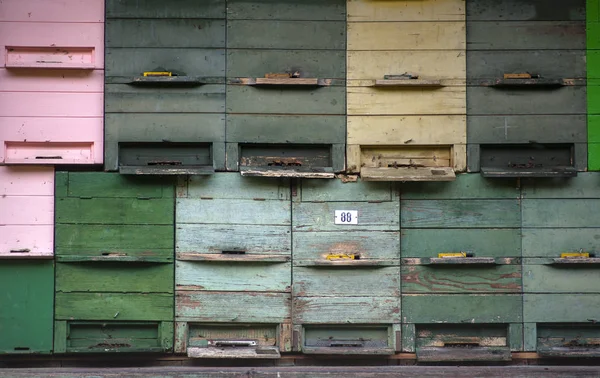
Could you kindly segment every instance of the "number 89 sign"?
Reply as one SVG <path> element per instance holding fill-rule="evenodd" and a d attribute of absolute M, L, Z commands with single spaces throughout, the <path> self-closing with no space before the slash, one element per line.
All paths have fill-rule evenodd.
<path fill-rule="evenodd" d="M 335 210 L 334 215 L 334 224 L 339 225 L 358 225 L 358 210 Z"/>

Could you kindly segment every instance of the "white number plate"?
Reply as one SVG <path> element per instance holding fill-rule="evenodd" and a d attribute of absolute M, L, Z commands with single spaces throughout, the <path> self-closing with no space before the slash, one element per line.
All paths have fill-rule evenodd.
<path fill-rule="evenodd" d="M 334 224 L 345 225 L 358 225 L 358 210 L 335 210 L 334 217 Z"/>

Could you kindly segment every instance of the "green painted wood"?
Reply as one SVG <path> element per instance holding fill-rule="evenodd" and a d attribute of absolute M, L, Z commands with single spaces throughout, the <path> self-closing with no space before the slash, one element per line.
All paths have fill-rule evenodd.
<path fill-rule="evenodd" d="M 278 324 L 289 320 L 291 313 L 291 293 L 260 293 L 226 292 L 188 291 L 176 291 L 176 317 L 177 321 L 198 322 L 205 322 L 254 323 L 267 323 Z"/>
<path fill-rule="evenodd" d="M 158 179 L 154 177 L 133 177 L 110 173 L 86 172 L 56 172 L 56 197 L 61 198 L 67 197 L 82 198 L 87 198 L 91 197 L 96 198 L 174 198 L 174 185 L 173 181 L 163 178 Z"/>
<path fill-rule="evenodd" d="M 123 84 L 106 84 L 105 89 L 105 112 L 110 113 L 225 113 L 225 85 L 218 84 L 208 85 L 192 88 L 174 88 L 168 87 L 164 88 L 131 86 Z M 209 122 L 215 117 L 209 117 L 204 120 L 198 117 L 201 123 Z"/>
<path fill-rule="evenodd" d="M 185 181 L 181 181 L 177 191 L 177 196 L 181 198 L 214 199 L 278 200 L 289 201 L 290 197 L 290 183 L 289 179 L 281 178 L 265 178 L 243 177 L 236 173 L 219 173 L 207 178 L 194 177 L 190 177 Z"/>
<path fill-rule="evenodd" d="M 56 267 L 56 293 L 73 293 L 77 292 L 84 293 L 173 293 L 174 268 L 172 264 L 138 264 L 134 263 L 93 262 L 89 263 L 58 263 Z"/>
<path fill-rule="evenodd" d="M 52 325 L 53 317 L 54 265 L 52 261 L 21 260 L 3 261 L 0 267 L 0 286 L 2 290 L 0 297 L 0 354 L 18 354 L 51 353 L 53 341 Z"/>
<path fill-rule="evenodd" d="M 276 50 L 262 49 L 238 50 L 234 49 L 227 51 L 227 78 L 254 78 L 263 77 L 268 73 L 299 72 L 302 77 L 328 79 L 346 79 L 346 55 L 344 51 L 317 50 Z"/>
<path fill-rule="evenodd" d="M 523 231 L 522 245 L 523 257 L 531 258 L 535 257 L 556 258 L 560 257 L 560 253 L 571 252 L 577 252 L 580 250 L 587 252 L 600 252 L 600 228 L 525 228 Z"/>
<path fill-rule="evenodd" d="M 502 78 L 504 73 L 515 73 L 522 72 L 525 66 L 531 72 L 540 74 L 548 78 L 586 78 L 586 54 L 584 50 L 539 50 L 533 49 L 529 50 L 477 51 L 467 51 L 467 80 L 480 79 L 497 79 Z M 550 9 L 552 7 L 544 5 L 544 8 Z M 506 4 L 506 2 L 495 2 L 499 4 Z M 468 1 L 473 4 L 476 1 Z"/>
<path fill-rule="evenodd" d="M 402 201 L 401 224 L 402 228 L 515 228 L 521 226 L 520 204 L 518 200 L 498 199 L 500 200 L 410 200 Z"/>
<path fill-rule="evenodd" d="M 226 138 L 227 142 L 248 143 L 264 143 L 329 144 L 333 143 L 344 144 L 346 139 L 346 120 L 344 116 L 314 115 L 235 115 L 227 115 L 227 127 Z M 268 112 L 276 113 L 275 109 Z"/>
<path fill-rule="evenodd" d="M 289 225 L 291 221 L 290 218 L 290 202 L 280 201 L 246 200 L 226 199 L 220 200 L 184 198 L 178 198 L 176 206 L 177 211 L 176 218 L 177 224 L 220 224 L 253 225 Z"/>
<path fill-rule="evenodd" d="M 588 113 L 591 114 L 596 115 L 600 113 L 600 107 L 598 104 L 598 98 L 600 98 L 600 84 L 599 80 L 595 79 L 589 79 L 588 82 L 587 92 L 588 106 Z"/>
<path fill-rule="evenodd" d="M 426 347 L 442 347 L 443 344 L 477 343 L 481 343 L 480 346 L 508 346 L 508 326 L 501 324 L 488 324 L 484 325 L 474 324 L 454 324 L 450 325 L 442 324 L 417 325 L 415 344 L 417 348 Z M 506 340 L 504 344 L 500 344 L 502 340 Z"/>
<path fill-rule="evenodd" d="M 307 1 L 291 0 L 278 1 L 266 0 L 229 0 L 227 4 L 227 20 L 248 19 L 263 20 L 267 19 L 282 20 L 311 20 L 346 21 L 346 3 L 342 0 L 333 0 L 325 1 L 311 0 Z"/>
<path fill-rule="evenodd" d="M 173 319 L 173 294 L 160 294 L 154 293 L 150 294 L 138 293 L 111 293 L 57 292 L 55 296 L 55 320 L 100 320 L 123 321 L 169 321 Z"/>
<path fill-rule="evenodd" d="M 594 143 L 588 145 L 588 169 L 591 171 L 599 171 L 600 169 L 600 143 Z"/>
<path fill-rule="evenodd" d="M 291 263 L 276 264 L 264 263 L 249 264 L 241 262 L 228 263 L 224 262 L 199 262 L 177 261 L 175 266 L 176 276 L 176 290 L 201 290 L 227 292 L 286 292 L 291 291 L 291 282 L 292 276 Z"/>
<path fill-rule="evenodd" d="M 403 229 L 401 235 L 401 252 L 403 258 L 426 258 L 437 257 L 438 253 L 468 251 L 473 253 L 478 257 L 521 257 L 521 232 L 517 229 Z"/>
<path fill-rule="evenodd" d="M 304 202 L 386 202 L 397 201 L 398 196 L 397 192 L 389 182 L 372 182 L 362 181 L 345 183 L 340 180 L 302 180 L 299 191 L 300 195 L 295 199 Z"/>
<path fill-rule="evenodd" d="M 109 18 L 209 18 L 226 18 L 226 0 L 204 0 L 199 2 L 194 0 L 178 0 L 176 5 L 157 0 L 145 0 L 143 4 L 137 2 L 116 0 L 106 0 L 106 17 Z"/>
<path fill-rule="evenodd" d="M 278 337 L 276 326 L 268 325 L 249 325 L 207 324 L 190 324 L 186 342 L 188 347 L 206 347 L 209 340 L 256 340 L 260 346 L 276 346 Z"/>
<path fill-rule="evenodd" d="M 545 21 L 568 20 L 585 20 L 586 10 L 586 0 L 574 0 L 566 2 L 559 0 L 546 0 L 542 2 L 533 0 L 523 1 L 508 1 L 478 0 L 476 1 L 468 1 L 466 9 L 468 19 L 472 20 L 491 21 Z"/>
<path fill-rule="evenodd" d="M 120 198 L 94 198 L 88 199 L 66 198 L 61 198 L 56 201 L 56 223 L 81 224 L 110 224 L 117 225 L 121 224 L 158 225 L 174 225 L 173 203 L 173 199 L 150 199 L 146 200 L 142 199 Z"/>
<path fill-rule="evenodd" d="M 174 18 L 164 19 L 107 19 L 105 25 L 105 46 L 111 48 L 225 48 L 226 32 L 225 20 L 219 19 L 205 19 Z"/>
<path fill-rule="evenodd" d="M 476 294 L 441 294 L 437 295 L 423 294 L 402 295 L 402 304 L 403 310 L 402 317 L 404 322 L 413 323 L 517 323 L 522 321 L 523 305 L 521 295 L 505 294 L 488 295 Z"/>
<path fill-rule="evenodd" d="M 588 23 L 588 24 L 593 23 L 600 22 L 600 3 L 596 0 L 586 0 L 586 19 Z"/>
<path fill-rule="evenodd" d="M 588 116 L 588 142 L 591 144 L 596 144 L 600 143 L 600 115 L 594 115 L 590 113 Z"/>
<path fill-rule="evenodd" d="M 600 321 L 598 314 L 598 309 L 600 305 L 600 297 L 596 294 L 523 294 L 524 317 L 524 321 L 538 323 L 544 322 L 559 323 L 588 323 Z"/>
<path fill-rule="evenodd" d="M 227 49 L 234 49 L 298 49 L 344 50 L 346 46 L 346 21 L 291 21 L 269 20 L 228 20 L 227 27 Z M 286 36 L 298 36 L 293 39 Z"/>
<path fill-rule="evenodd" d="M 295 266 L 310 264 L 316 261 L 326 261 L 327 256 L 331 254 L 352 254 L 359 255 L 361 261 L 367 260 L 383 260 L 390 265 L 399 265 L 400 261 L 400 233 L 397 231 L 382 232 L 378 231 L 338 231 L 334 232 L 293 232 L 293 260 Z"/>
<path fill-rule="evenodd" d="M 295 297 L 293 307 L 293 324 L 342 324 L 346 325 L 355 324 L 387 324 L 400 323 L 400 297 L 374 297 L 322 296 L 320 297 Z"/>
<path fill-rule="evenodd" d="M 263 113 L 272 114 L 299 114 L 345 115 L 346 109 L 346 89 L 342 87 L 298 88 L 294 87 L 286 88 L 273 88 L 255 87 L 240 85 L 227 85 L 227 113 L 259 114 Z"/>
<path fill-rule="evenodd" d="M 115 77 L 140 77 L 144 71 L 151 71 L 159 67 L 163 67 L 171 71 L 183 72 L 188 76 L 211 77 L 225 77 L 225 64 L 226 58 L 224 49 L 176 48 L 144 48 L 140 49 L 136 48 L 107 48 L 105 57 L 106 61 L 105 72 L 106 78 Z"/>
<path fill-rule="evenodd" d="M 125 323 L 113 322 L 103 323 L 81 322 L 72 322 L 68 324 L 69 332 L 66 350 L 69 352 L 83 352 L 92 353 L 115 352 L 154 351 L 169 350 L 161 345 L 160 327 L 161 323 Z"/>
<path fill-rule="evenodd" d="M 519 191 L 516 180 L 492 180 L 484 178 L 479 175 L 472 175 L 465 174 L 461 175 L 457 175 L 456 181 L 448 183 L 432 182 L 419 182 L 402 184 L 400 188 L 402 200 L 411 199 L 506 199 L 519 197 Z"/>
<path fill-rule="evenodd" d="M 575 227 L 589 228 L 600 227 L 600 220 L 598 217 L 600 210 L 600 200 L 592 199 L 527 199 L 523 201 L 522 207 L 523 227 L 544 228 L 557 228 L 566 227 L 577 228 Z"/>
<path fill-rule="evenodd" d="M 303 344 L 303 351 L 306 353 L 331 354 L 389 354 L 382 351 L 381 353 L 368 353 L 364 350 L 374 351 L 384 349 L 390 349 L 395 347 L 395 337 L 391 333 L 390 327 L 382 326 L 329 326 L 308 326 L 304 327 Z M 337 343 L 348 343 L 348 341 L 358 341 L 361 347 L 347 347 L 331 346 Z M 316 352 L 320 349 L 325 350 Z"/>
<path fill-rule="evenodd" d="M 356 202 L 344 202 L 326 203 L 304 202 L 294 204 L 292 210 L 292 232 L 299 232 L 328 231 L 399 231 L 400 205 L 396 202 L 380 202 L 376 203 Z M 358 211 L 358 225 L 334 225 L 334 216 L 335 210 L 354 210 Z"/>
<path fill-rule="evenodd" d="M 66 353 L 67 343 L 68 326 L 66 321 L 55 321 L 54 324 L 54 348 L 53 353 Z"/>
<path fill-rule="evenodd" d="M 526 199 L 553 198 L 560 199 L 574 198 L 581 199 L 587 198 L 596 199 L 600 198 L 600 176 L 594 173 L 582 172 L 577 177 L 567 180 L 550 179 L 544 180 L 540 179 L 536 180 L 522 180 L 522 196 Z"/>
<path fill-rule="evenodd" d="M 293 276 L 294 274 L 293 293 L 294 297 L 392 297 L 400 295 L 400 267 L 388 267 L 376 269 L 357 269 L 352 267 L 342 268 L 328 269 L 316 267 L 294 267 Z"/>
<path fill-rule="evenodd" d="M 587 82 L 588 86 L 597 85 L 600 77 L 600 51 L 599 50 L 587 50 L 586 58 L 587 66 L 587 76 L 588 80 Z M 600 29 L 595 22 L 594 24 L 588 24 L 587 32 L 592 34 L 591 38 L 595 39 L 599 39 Z M 588 41 L 588 48 L 592 48 L 591 44 L 595 42 Z M 598 49 L 597 44 L 594 48 Z"/>
<path fill-rule="evenodd" d="M 521 265 L 502 265 L 488 268 L 472 267 L 443 267 L 421 266 L 414 265 L 410 266 L 404 265 L 402 269 L 402 293 L 518 293 L 522 291 L 521 276 Z"/>
<path fill-rule="evenodd" d="M 523 268 L 523 285 L 525 293 L 600 293 L 600 267 L 596 266 L 580 266 L 574 267 L 568 266 L 562 267 L 551 265 L 534 265 L 534 261 L 527 261 Z"/>

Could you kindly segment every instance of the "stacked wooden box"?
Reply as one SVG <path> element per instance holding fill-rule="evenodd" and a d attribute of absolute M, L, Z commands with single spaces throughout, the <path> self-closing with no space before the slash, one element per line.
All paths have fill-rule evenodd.
<path fill-rule="evenodd" d="M 523 1 L 467 0 L 467 75 L 469 83 L 467 92 L 468 134 L 469 151 L 468 163 L 470 172 L 479 172 L 488 177 L 558 177 L 573 176 L 587 168 L 585 30 L 585 0 L 540 2 L 532 0 Z"/>
<path fill-rule="evenodd" d="M 465 0 L 418 1 L 408 0 L 386 1 L 348 0 L 348 78 L 347 82 L 348 104 L 347 168 L 349 172 L 360 173 L 363 180 L 386 181 L 449 181 L 454 179 L 456 171 L 460 172 L 466 170 L 466 111 Z"/>
<path fill-rule="evenodd" d="M 600 353 L 598 317 L 599 300 L 600 260 L 598 256 L 600 233 L 600 222 L 597 215 L 600 210 L 600 177 L 592 173 L 584 173 L 575 179 L 564 181 L 539 180 L 523 182 L 523 273 L 524 297 L 525 350 L 536 351 L 543 357 L 598 357 Z M 565 257 L 564 253 L 588 254 L 581 257 Z"/>
<path fill-rule="evenodd" d="M 293 191 L 292 226 L 293 252 L 293 304 L 294 348 L 306 354 L 349 355 L 381 355 L 392 354 L 400 350 L 400 269 L 399 200 L 397 192 L 390 183 L 343 183 L 339 180 L 331 181 L 303 180 Z M 336 210 L 342 210 L 336 219 Z"/>
<path fill-rule="evenodd" d="M 588 115 L 587 123 L 588 129 L 588 169 L 591 171 L 600 171 L 600 2 L 597 0 L 587 0 L 586 5 L 586 28 L 587 52 L 586 56 L 587 70 L 587 101 L 588 105 L 587 109 Z"/>
<path fill-rule="evenodd" d="M 291 208 L 289 179 L 244 178 L 235 173 L 218 173 L 211 177 L 182 178 L 177 190 L 176 273 L 176 352 L 199 358 L 279 358 L 280 352 L 291 351 Z"/>
<path fill-rule="evenodd" d="M 203 1 L 180 0 L 168 2 L 138 2 L 109 0 L 106 6 L 106 129 L 105 170 L 131 174 L 208 174 L 225 169 L 225 35 L 225 0 Z"/>
<path fill-rule="evenodd" d="M 330 0 L 315 2 L 288 0 L 275 2 L 231 0 L 227 5 L 227 169 L 251 176 L 281 176 L 333 178 L 333 173 L 344 170 L 346 129 L 345 108 L 346 98 L 344 78 L 346 73 L 345 66 L 346 29 L 345 0 Z"/>
<path fill-rule="evenodd" d="M 145 352 L 162 352 L 171 350 L 173 345 L 174 219 L 174 184 L 168 180 L 144 179 L 135 180 L 112 173 L 56 172 L 56 279 L 54 353 Z"/>
<path fill-rule="evenodd" d="M 520 236 L 521 210 L 517 181 L 489 182 L 477 175 L 460 175 L 455 182 L 448 184 L 437 183 L 417 184 L 403 188 L 401 194 L 403 351 L 415 352 L 419 361 L 470 361 L 510 360 L 512 351 L 522 351 L 521 240 Z M 452 258 L 438 255 L 462 252 L 473 256 Z"/>

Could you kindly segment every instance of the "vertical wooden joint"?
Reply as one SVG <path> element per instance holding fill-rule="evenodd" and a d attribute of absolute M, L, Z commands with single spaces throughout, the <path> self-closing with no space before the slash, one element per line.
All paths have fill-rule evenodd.
<path fill-rule="evenodd" d="M 302 351 L 303 339 L 303 327 L 299 325 L 294 325 L 293 328 L 292 333 L 293 331 L 292 340 L 292 350 L 295 352 L 300 352 Z"/>
<path fill-rule="evenodd" d="M 173 351 L 174 326 L 173 322 L 168 321 L 164 321 L 159 323 L 159 339 L 162 347 L 164 351 Z"/>
<path fill-rule="evenodd" d="M 391 328 L 390 341 L 390 346 L 394 347 L 395 352 L 401 352 L 402 350 L 402 326 L 399 324 L 393 324 Z"/>
<path fill-rule="evenodd" d="M 415 345 L 416 337 L 416 329 L 415 324 L 402 324 L 402 351 L 408 353 L 415 353 L 416 349 Z"/>
<path fill-rule="evenodd" d="M 517 323 L 513 323 L 508 325 L 508 343 L 511 351 L 518 352 L 523 351 L 524 333 L 524 329 L 523 324 Z"/>
<path fill-rule="evenodd" d="M 68 330 L 68 326 L 66 321 L 55 321 L 54 326 L 54 353 L 66 353 L 67 346 Z"/>
<path fill-rule="evenodd" d="M 186 322 L 175 322 L 175 335 L 174 353 L 180 353 L 182 354 L 187 353 L 187 347 L 189 335 L 189 324 Z"/>
<path fill-rule="evenodd" d="M 523 340 L 524 338 L 523 346 L 523 350 L 527 352 L 535 352 L 537 349 L 537 323 L 524 323 L 523 328 Z"/>
<path fill-rule="evenodd" d="M 292 351 L 293 347 L 294 333 L 292 325 L 290 322 L 279 324 L 278 329 L 278 333 L 279 337 L 278 344 L 280 352 L 288 352 Z"/>
<path fill-rule="evenodd" d="M 176 193 L 176 197 L 179 198 L 187 198 L 188 196 L 189 176 L 178 176 L 177 178 Z"/>

